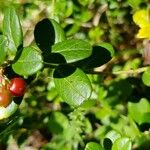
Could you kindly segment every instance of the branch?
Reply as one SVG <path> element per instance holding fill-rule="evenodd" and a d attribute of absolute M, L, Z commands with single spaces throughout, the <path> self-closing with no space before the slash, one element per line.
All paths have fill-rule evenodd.
<path fill-rule="evenodd" d="M 91 74 L 95 74 L 108 75 L 118 75 L 127 74 L 132 75 L 139 74 L 145 71 L 150 67 L 148 66 L 144 67 L 143 67 L 136 69 L 127 70 L 119 71 L 110 72 L 104 71 L 91 71 L 91 70 L 87 73 Z"/>
<path fill-rule="evenodd" d="M 116 75 L 123 74 L 138 74 L 143 72 L 147 70 L 148 69 L 148 65 L 147 67 L 142 67 L 135 70 L 136 69 L 132 70 L 134 69 L 129 70 L 119 71 L 112 72 L 112 74 Z"/>

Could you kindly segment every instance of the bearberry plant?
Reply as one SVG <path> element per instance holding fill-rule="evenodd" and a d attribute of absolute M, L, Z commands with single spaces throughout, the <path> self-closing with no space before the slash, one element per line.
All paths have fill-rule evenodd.
<path fill-rule="evenodd" d="M 30 140 L 29 135 L 35 131 L 35 137 L 38 142 L 38 137 L 42 137 L 44 144 L 36 149 L 77 150 L 83 149 L 88 150 L 114 150 L 149 149 L 150 133 L 149 134 L 150 114 L 149 90 L 150 82 L 150 70 L 148 66 L 141 65 L 149 65 L 150 44 L 149 39 L 150 15 L 149 6 L 145 2 L 144 9 L 140 10 L 140 8 L 143 3 L 139 0 L 134 3 L 130 0 L 126 2 L 112 0 L 99 2 L 95 0 L 88 1 L 80 0 L 74 1 L 56 0 L 51 0 L 51 8 L 42 10 L 38 19 L 34 23 L 32 35 L 33 39 L 26 45 L 24 27 L 15 7 L 11 6 L 4 10 L 0 38 L 0 133 L 2 146 L 8 146 L 15 138 L 19 147 L 27 145 L 26 139 Z M 32 19 L 32 12 L 28 17 L 28 11 L 37 7 L 41 8 L 40 1 L 35 1 L 33 7 L 30 2 L 24 4 L 24 17 Z M 137 42 L 140 50 L 135 49 Z M 47 8 L 48 1 L 43 2 Z M 136 41 L 139 37 L 142 41 Z M 129 43 L 132 49 L 128 48 Z M 140 51 L 143 47 L 144 52 Z M 50 9 L 51 13 L 47 15 Z M 124 34 L 127 33 L 127 38 Z M 133 36 L 138 33 L 136 37 Z"/>

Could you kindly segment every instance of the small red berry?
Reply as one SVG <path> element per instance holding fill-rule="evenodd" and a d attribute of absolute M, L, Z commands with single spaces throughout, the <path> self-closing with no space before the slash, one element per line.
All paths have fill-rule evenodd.
<path fill-rule="evenodd" d="M 2 106 L 6 107 L 12 102 L 12 98 L 10 93 L 9 90 L 5 89 L 1 89 L 0 94 L 0 106 Z"/>
<path fill-rule="evenodd" d="M 26 88 L 26 83 L 24 79 L 20 77 L 15 77 L 17 78 L 13 78 L 10 82 L 9 89 L 12 95 L 18 97 L 23 96 L 25 92 Z"/>
<path fill-rule="evenodd" d="M 4 75 L 0 74 L 0 106 L 7 107 L 12 101 L 12 97 L 8 88 L 9 81 L 8 80 Z"/>

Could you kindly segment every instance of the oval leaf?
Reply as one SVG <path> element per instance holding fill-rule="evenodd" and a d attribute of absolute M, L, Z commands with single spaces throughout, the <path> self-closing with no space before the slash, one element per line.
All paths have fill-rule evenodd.
<path fill-rule="evenodd" d="M 65 35 L 63 29 L 61 27 L 55 20 L 46 18 L 47 19 L 44 19 L 37 23 L 35 27 L 34 34 L 35 41 L 37 45 L 44 53 L 51 52 L 51 46 L 56 43 L 59 42 L 63 41 L 65 39 Z"/>
<path fill-rule="evenodd" d="M 117 139 L 114 143 L 112 147 L 112 150 L 131 150 L 131 144 L 132 146 L 130 139 L 125 137 L 124 137 Z"/>
<path fill-rule="evenodd" d="M 106 63 L 111 60 L 113 55 L 114 55 L 114 51 L 112 46 L 110 44 L 106 43 L 105 42 L 102 46 L 96 45 L 97 46 L 93 46 L 92 53 L 89 57 L 77 62 L 76 65 L 77 66 L 81 68 L 86 70 L 87 69 L 92 69 L 100 66 Z"/>
<path fill-rule="evenodd" d="M 86 144 L 85 150 L 104 150 L 100 144 L 94 142 L 90 142 Z"/>
<path fill-rule="evenodd" d="M 109 43 L 104 42 L 98 45 L 104 48 L 110 52 L 112 58 L 114 56 L 115 52 L 113 46 Z"/>
<path fill-rule="evenodd" d="M 53 46 L 52 47 L 52 53 L 58 53 L 62 55 L 66 60 L 67 63 L 70 63 L 75 62 L 81 60 L 90 56 L 92 52 L 92 48 L 90 44 L 87 42 L 82 40 L 72 39 L 68 39 L 70 40 L 66 40 L 62 42 L 60 42 L 58 43 Z"/>
<path fill-rule="evenodd" d="M 39 51 L 38 51 L 33 47 L 28 47 L 24 48 L 19 58 L 12 66 L 13 69 L 17 74 L 25 76 L 31 75 L 35 73 L 40 70 L 43 66 L 42 56 L 41 55 Z"/>
<path fill-rule="evenodd" d="M 4 14 L 3 27 L 3 33 L 8 39 L 8 48 L 10 52 L 10 54 L 11 54 L 15 55 L 16 53 L 16 52 L 21 45 L 22 47 L 23 41 L 23 35 L 21 26 L 20 21 L 18 17 L 14 8 L 12 7 L 11 7 L 7 9 L 6 10 Z"/>
<path fill-rule="evenodd" d="M 65 34 L 63 30 L 60 25 L 60 24 L 57 23 L 54 19 L 50 19 L 50 20 L 53 25 L 55 33 L 55 44 L 59 42 L 61 42 L 65 40 L 66 39 Z"/>
<path fill-rule="evenodd" d="M 67 66 L 64 66 L 60 65 L 54 72 L 54 80 L 56 88 L 58 91 L 63 100 L 69 104 L 73 106 L 78 106 L 80 105 L 86 100 L 90 97 L 91 93 L 91 85 L 89 80 L 85 73 L 81 70 L 77 68 L 78 69 L 65 65 Z"/>
<path fill-rule="evenodd" d="M 5 36 L 1 35 L 0 35 L 0 65 L 4 62 L 7 52 L 7 47 L 6 49 L 7 42 L 7 38 Z"/>

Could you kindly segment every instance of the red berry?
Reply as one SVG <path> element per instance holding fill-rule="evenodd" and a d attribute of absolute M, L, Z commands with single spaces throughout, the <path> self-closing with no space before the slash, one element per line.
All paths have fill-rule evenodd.
<path fill-rule="evenodd" d="M 15 77 L 17 78 L 13 78 L 10 82 L 9 89 L 12 95 L 15 96 L 19 97 L 24 95 L 26 88 L 26 84 L 25 80 L 20 77 Z"/>
<path fill-rule="evenodd" d="M 4 89 L 0 91 L 0 106 L 2 106 L 6 107 L 12 102 L 12 98 L 10 93 L 9 90 L 5 89 Z"/>
<path fill-rule="evenodd" d="M 7 107 L 12 101 L 12 97 L 10 93 L 8 88 L 8 84 L 9 82 L 7 78 L 1 74 L 0 75 L 0 106 Z"/>

